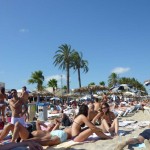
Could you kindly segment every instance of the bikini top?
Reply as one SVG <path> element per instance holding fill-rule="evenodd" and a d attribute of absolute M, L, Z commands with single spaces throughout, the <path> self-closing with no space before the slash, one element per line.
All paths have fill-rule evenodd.
<path fill-rule="evenodd" d="M 83 127 L 85 126 L 85 123 L 84 123 L 80 125 L 80 124 L 74 121 L 72 121 L 78 125 L 78 126 Z"/>

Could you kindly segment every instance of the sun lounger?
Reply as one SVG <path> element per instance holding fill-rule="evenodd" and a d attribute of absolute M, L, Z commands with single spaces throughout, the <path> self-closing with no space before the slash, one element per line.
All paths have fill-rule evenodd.
<path fill-rule="evenodd" d="M 136 123 L 136 121 L 119 121 L 119 127 L 124 127 L 129 125 L 132 124 Z"/>

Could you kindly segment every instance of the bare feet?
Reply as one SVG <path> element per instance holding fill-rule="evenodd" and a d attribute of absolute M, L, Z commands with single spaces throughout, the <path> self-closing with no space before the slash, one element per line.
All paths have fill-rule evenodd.
<path fill-rule="evenodd" d="M 123 150 L 123 148 L 127 145 L 126 142 L 124 142 L 120 143 L 120 144 L 116 146 L 114 150 Z"/>

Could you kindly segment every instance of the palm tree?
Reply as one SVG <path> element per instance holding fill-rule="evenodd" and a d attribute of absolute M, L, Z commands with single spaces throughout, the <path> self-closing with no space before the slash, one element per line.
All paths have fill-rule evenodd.
<path fill-rule="evenodd" d="M 108 78 L 108 86 L 111 87 L 117 84 L 118 82 L 119 77 L 116 73 L 112 73 Z"/>
<path fill-rule="evenodd" d="M 55 66 L 59 65 L 59 69 L 65 70 L 67 75 L 67 93 L 69 93 L 70 89 L 70 78 L 69 80 L 70 76 L 70 70 L 71 66 L 72 54 L 74 51 L 75 50 L 71 50 L 71 46 L 66 44 L 62 44 L 59 48 L 60 49 L 55 52 L 54 60 L 55 58 L 54 63 Z"/>
<path fill-rule="evenodd" d="M 55 90 L 57 89 L 57 80 L 55 79 L 51 79 L 49 80 L 47 85 L 49 86 L 47 87 L 52 87 L 53 89 L 53 91 L 55 94 Z"/>
<path fill-rule="evenodd" d="M 87 85 L 89 86 L 95 85 L 95 82 L 92 82 Z"/>
<path fill-rule="evenodd" d="M 88 66 L 88 61 L 87 60 L 83 60 L 83 56 L 81 52 L 80 54 L 76 51 L 75 51 L 72 56 L 73 57 L 72 66 L 75 71 L 77 70 L 78 72 L 78 76 L 79 88 L 81 88 L 81 79 L 80 70 L 83 69 L 83 72 L 86 73 L 87 73 L 89 69 Z"/>
<path fill-rule="evenodd" d="M 142 84 L 137 80 L 135 78 L 131 78 L 123 77 L 119 79 L 118 82 L 120 84 L 128 84 L 132 86 L 135 90 L 141 90 L 146 92 L 147 94 L 146 88 L 142 85 L 144 84 Z"/>
<path fill-rule="evenodd" d="M 32 73 L 31 77 L 28 81 L 29 84 L 37 84 L 37 87 L 36 87 L 38 91 L 42 91 L 44 88 L 43 84 L 44 80 L 43 72 L 40 70 L 38 71 L 36 71 Z"/>
<path fill-rule="evenodd" d="M 99 85 L 105 86 L 105 82 L 104 81 L 100 81 L 102 82 L 99 82 Z"/>

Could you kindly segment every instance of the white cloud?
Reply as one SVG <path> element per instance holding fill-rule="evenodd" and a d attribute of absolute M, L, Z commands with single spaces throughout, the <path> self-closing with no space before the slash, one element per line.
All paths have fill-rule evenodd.
<path fill-rule="evenodd" d="M 115 68 L 111 71 L 117 74 L 122 74 L 127 72 L 131 69 L 129 68 L 117 67 Z"/>
<path fill-rule="evenodd" d="M 23 28 L 19 30 L 19 32 L 24 33 L 29 32 L 29 30 L 24 28 Z"/>

